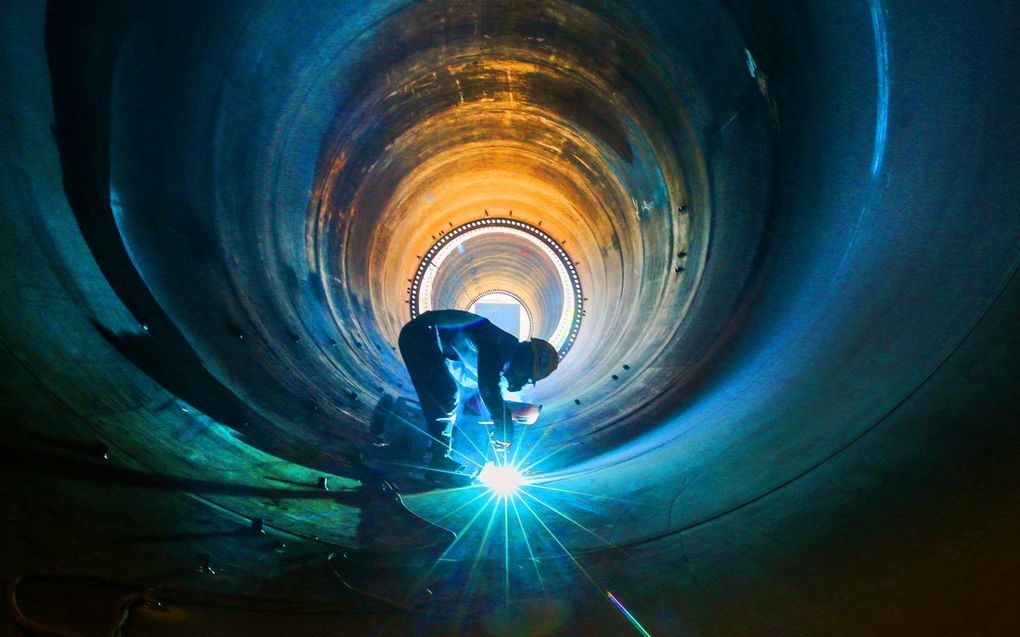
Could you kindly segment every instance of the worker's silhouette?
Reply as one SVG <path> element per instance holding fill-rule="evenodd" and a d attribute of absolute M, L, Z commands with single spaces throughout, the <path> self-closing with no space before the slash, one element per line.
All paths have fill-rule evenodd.
<path fill-rule="evenodd" d="M 465 311 L 453 310 L 427 311 L 404 326 L 399 337 L 399 348 L 417 393 L 432 441 L 430 467 L 442 471 L 458 471 L 460 464 L 451 458 L 453 429 L 460 397 L 459 386 L 446 362 L 454 361 L 467 373 L 476 377 L 480 395 L 493 421 L 494 443 L 503 450 L 512 442 L 513 422 L 505 406 L 501 388 L 501 377 L 506 378 L 508 391 L 518 391 L 528 382 L 534 382 L 548 376 L 558 365 L 557 350 L 549 343 L 538 338 L 523 342 L 492 324 L 488 319 Z"/>

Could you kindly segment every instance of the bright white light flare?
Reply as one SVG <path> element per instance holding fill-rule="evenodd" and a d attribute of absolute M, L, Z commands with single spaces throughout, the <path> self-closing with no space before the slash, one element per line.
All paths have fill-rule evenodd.
<path fill-rule="evenodd" d="M 478 480 L 500 496 L 507 497 L 514 493 L 528 482 L 526 478 L 518 469 L 511 465 L 497 465 L 491 462 L 486 462 L 478 476 Z"/>

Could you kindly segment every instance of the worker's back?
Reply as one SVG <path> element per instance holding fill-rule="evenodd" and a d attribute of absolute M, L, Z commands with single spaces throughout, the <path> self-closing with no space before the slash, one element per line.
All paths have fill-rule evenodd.
<path fill-rule="evenodd" d="M 479 354 L 484 352 L 481 357 L 499 359 L 501 368 L 503 362 L 508 361 L 518 341 L 514 336 L 497 327 L 484 317 L 461 310 L 444 309 L 425 312 L 415 320 L 435 327 L 443 355 L 450 360 L 459 361 L 477 375 Z"/>

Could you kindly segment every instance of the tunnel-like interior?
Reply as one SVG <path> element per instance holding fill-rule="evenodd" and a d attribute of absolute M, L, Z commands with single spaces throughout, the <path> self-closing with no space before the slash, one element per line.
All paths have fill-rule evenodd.
<path fill-rule="evenodd" d="M 519 635 L 1004 635 L 1019 632 L 1020 532 L 1019 206 L 1020 8 L 1016 3 L 811 2 L 518 0 L 333 2 L 99 2 L 51 0 L 2 7 L 3 214 L 3 481 L 9 630 L 115 635 L 444 634 Z M 427 309 L 475 309 L 499 301 L 524 334 L 550 340 L 562 355 L 558 370 L 519 397 L 543 405 L 540 421 L 521 430 L 513 452 L 532 482 L 511 498 L 488 497 L 485 488 L 423 489 L 378 456 L 380 416 L 414 393 L 396 345 L 401 326 Z"/>

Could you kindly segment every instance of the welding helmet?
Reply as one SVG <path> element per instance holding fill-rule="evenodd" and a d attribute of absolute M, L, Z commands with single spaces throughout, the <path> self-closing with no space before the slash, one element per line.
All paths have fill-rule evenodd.
<path fill-rule="evenodd" d="M 530 378 L 533 383 L 548 376 L 557 368 L 559 359 L 557 349 L 547 341 L 539 339 L 532 339 L 527 343 L 530 347 L 532 364 Z"/>
<path fill-rule="evenodd" d="M 558 364 L 558 352 L 549 342 L 539 339 L 533 339 L 518 343 L 514 353 L 513 362 L 507 374 L 508 386 L 509 391 L 514 392 L 519 391 L 529 382 L 533 384 L 538 380 L 546 377 L 555 370 Z"/>

